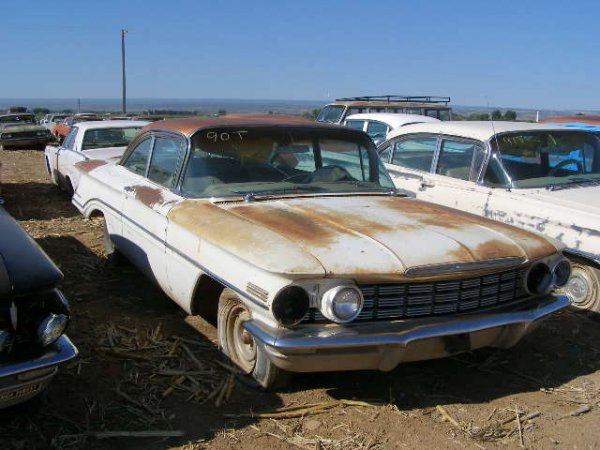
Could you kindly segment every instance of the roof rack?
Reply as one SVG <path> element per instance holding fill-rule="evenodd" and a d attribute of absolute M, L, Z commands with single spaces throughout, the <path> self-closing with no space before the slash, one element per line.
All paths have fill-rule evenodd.
<path fill-rule="evenodd" d="M 409 102 L 432 103 L 446 103 L 446 104 L 450 102 L 450 97 L 432 96 L 414 96 L 392 95 L 382 95 L 378 96 L 369 96 L 349 97 L 336 99 L 336 101 L 384 101 L 389 103 L 393 101 L 394 102 Z"/>

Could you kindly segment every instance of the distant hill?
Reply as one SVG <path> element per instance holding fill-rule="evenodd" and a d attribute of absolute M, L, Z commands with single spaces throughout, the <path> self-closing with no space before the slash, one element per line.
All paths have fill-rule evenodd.
<path fill-rule="evenodd" d="M 233 99 L 172 99 L 150 98 L 132 98 L 127 100 L 127 111 L 133 113 L 145 113 L 157 110 L 187 112 L 195 114 L 216 114 L 223 111 L 230 113 L 262 113 L 285 114 L 301 114 L 316 109 L 322 108 L 330 100 L 255 100 Z M 0 98 L 0 111 L 5 111 L 8 106 L 25 106 L 30 109 L 39 108 L 47 108 L 53 111 L 61 111 L 66 110 L 88 112 L 117 112 L 121 110 L 121 99 L 34 99 Z M 489 107 L 456 105 L 451 105 L 458 114 L 465 116 L 476 113 L 490 113 L 497 109 L 504 111 L 508 109 L 516 111 L 518 120 L 535 120 L 537 111 L 533 109 L 498 107 L 493 106 Z M 539 109 L 540 119 L 557 115 L 574 115 L 579 113 L 599 115 L 600 110 L 561 110 Z"/>

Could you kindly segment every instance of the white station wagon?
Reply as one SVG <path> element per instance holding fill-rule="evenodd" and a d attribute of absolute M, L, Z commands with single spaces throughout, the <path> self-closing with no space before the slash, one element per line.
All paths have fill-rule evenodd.
<path fill-rule="evenodd" d="M 91 121 L 75 123 L 60 146 L 47 145 L 45 149 L 45 159 L 46 169 L 53 183 L 63 190 L 72 194 L 79 182 L 79 171 L 74 169 L 74 164 L 82 160 L 117 158 L 121 157 L 127 146 L 139 130 L 149 122 L 142 121 Z"/>
<path fill-rule="evenodd" d="M 387 141 L 380 145 L 380 153 L 396 185 L 415 193 L 417 198 L 452 207 L 539 232 L 563 242 L 569 249 L 567 253 L 574 263 L 572 277 L 566 289 L 573 301 L 573 306 L 600 314 L 599 268 L 600 246 L 600 138 L 592 133 L 571 128 L 530 123 L 508 122 L 441 122 L 436 124 L 420 124 L 403 127 L 393 132 Z"/>
<path fill-rule="evenodd" d="M 203 118 L 167 120 L 148 125 L 134 139 L 118 164 L 93 159 L 76 164 L 83 174 L 72 201 L 85 216 L 104 216 L 106 252 L 113 261 L 123 254 L 150 277 L 189 314 L 216 314 L 220 348 L 238 367 L 265 388 L 283 385 L 290 372 L 372 369 L 391 370 L 400 362 L 437 358 L 486 346 L 510 348 L 542 318 L 570 304 L 567 297 L 552 292 L 567 282 L 571 265 L 562 254 L 562 244 L 525 230 L 406 197 L 396 191 L 367 134 L 350 128 L 273 118 Z"/>

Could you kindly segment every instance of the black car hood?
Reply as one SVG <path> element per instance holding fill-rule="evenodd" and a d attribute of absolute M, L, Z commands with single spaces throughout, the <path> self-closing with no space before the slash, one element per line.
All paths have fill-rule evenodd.
<path fill-rule="evenodd" d="M 5 295 L 25 293 L 51 288 L 63 279 L 63 274 L 41 248 L 18 224 L 4 209 L 0 207 L 0 295 Z"/>

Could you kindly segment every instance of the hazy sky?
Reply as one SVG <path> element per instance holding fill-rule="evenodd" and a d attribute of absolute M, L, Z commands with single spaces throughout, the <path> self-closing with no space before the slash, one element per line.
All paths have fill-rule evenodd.
<path fill-rule="evenodd" d="M 128 97 L 282 99 L 324 100 L 341 96 L 391 94 L 450 95 L 454 104 L 541 108 L 600 109 L 600 1 L 492 1 L 480 0 L 298 1 L 268 0 L 241 1 L 163 0 L 76 0 L 12 1 L 0 0 L 0 98 L 120 98 L 120 28 L 126 28 Z"/>

